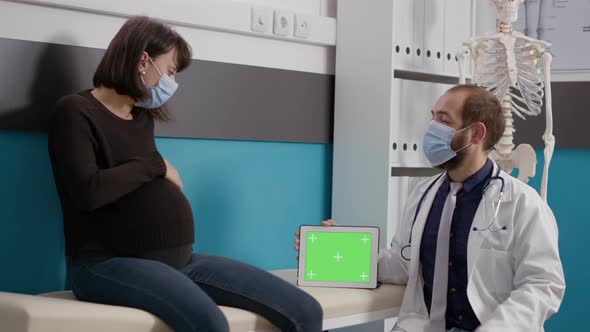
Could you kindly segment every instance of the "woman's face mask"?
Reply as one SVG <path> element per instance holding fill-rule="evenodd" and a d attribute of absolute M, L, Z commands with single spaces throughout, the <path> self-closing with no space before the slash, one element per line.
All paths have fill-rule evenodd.
<path fill-rule="evenodd" d="M 150 56 L 149 60 L 160 75 L 160 78 L 157 85 L 152 87 L 146 85 L 147 95 L 141 100 L 135 103 L 136 106 L 148 109 L 152 109 L 157 108 L 161 106 L 169 100 L 176 91 L 179 85 L 171 78 L 167 74 L 162 74 L 154 63 Z"/>
<path fill-rule="evenodd" d="M 433 167 L 439 166 L 452 159 L 457 155 L 457 152 L 461 151 L 471 146 L 471 142 L 456 151 L 451 148 L 451 143 L 455 134 L 471 127 L 472 125 L 459 130 L 454 129 L 436 121 L 432 120 L 425 132 L 423 140 L 423 149 L 426 157 L 430 162 Z"/>

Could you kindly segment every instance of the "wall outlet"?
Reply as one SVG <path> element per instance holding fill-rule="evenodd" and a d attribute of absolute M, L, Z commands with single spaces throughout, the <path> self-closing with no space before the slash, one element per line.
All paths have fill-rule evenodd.
<path fill-rule="evenodd" d="M 251 10 L 251 30 L 255 32 L 266 33 L 270 31 L 272 25 L 273 17 L 273 12 L 271 8 L 259 7 L 254 6 Z"/>
<path fill-rule="evenodd" d="M 273 34 L 281 36 L 290 36 L 294 32 L 292 32 L 294 24 L 294 15 L 292 12 L 280 10 L 274 10 L 274 25 Z"/>
<path fill-rule="evenodd" d="M 311 31 L 311 20 L 309 16 L 298 14 L 296 15 L 295 16 L 295 29 L 294 36 L 300 38 L 308 38 L 310 35 Z"/>

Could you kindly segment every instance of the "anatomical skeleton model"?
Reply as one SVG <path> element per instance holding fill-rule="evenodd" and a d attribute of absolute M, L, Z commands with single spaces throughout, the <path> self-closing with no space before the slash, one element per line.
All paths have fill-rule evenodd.
<path fill-rule="evenodd" d="M 534 39 L 512 29 L 512 23 L 516 21 L 518 16 L 518 6 L 526 0 L 491 0 L 497 8 L 498 31 L 486 36 L 473 38 L 463 43 L 464 47 L 458 54 L 461 84 L 465 83 L 465 67 L 467 57 L 471 56 L 474 62 L 474 71 L 473 82 L 493 93 L 501 103 L 503 115 L 506 120 L 506 128 L 502 137 L 489 156 L 510 174 L 514 168 L 518 169 L 518 178 L 526 183 L 530 177 L 535 177 L 536 155 L 530 144 L 521 144 L 514 149 L 513 136 L 515 129 L 513 125 L 513 113 L 523 119 L 527 116 L 535 116 L 541 114 L 544 98 L 546 115 L 546 130 L 542 137 L 545 145 L 544 152 L 544 164 L 540 195 L 546 202 L 549 165 L 553 154 L 554 145 L 550 75 L 552 55 L 545 49 L 551 45 L 544 41 Z"/>

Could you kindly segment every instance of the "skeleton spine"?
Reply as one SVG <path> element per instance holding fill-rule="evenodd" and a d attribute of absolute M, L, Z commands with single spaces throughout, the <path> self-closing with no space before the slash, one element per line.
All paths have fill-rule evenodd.
<path fill-rule="evenodd" d="M 512 97 L 508 94 L 506 94 L 503 99 L 501 103 L 502 109 L 502 113 L 505 119 L 506 123 L 505 130 L 502 137 L 495 147 L 498 153 L 502 158 L 506 158 L 510 157 L 514 148 L 513 139 L 513 133 L 516 131 L 513 125 L 512 106 Z"/>

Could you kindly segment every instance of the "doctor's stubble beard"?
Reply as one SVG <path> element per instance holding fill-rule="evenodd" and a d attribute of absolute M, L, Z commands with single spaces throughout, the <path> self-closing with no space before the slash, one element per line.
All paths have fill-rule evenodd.
<path fill-rule="evenodd" d="M 460 151 L 456 152 L 456 156 L 444 163 L 440 165 L 435 167 L 436 168 L 448 171 L 455 169 L 464 162 L 465 158 L 469 152 L 469 146 Z M 469 143 L 469 138 L 467 134 L 470 130 L 465 130 L 464 132 L 460 133 L 460 135 L 454 138 L 451 142 L 451 148 L 456 151 L 468 145 Z"/>

